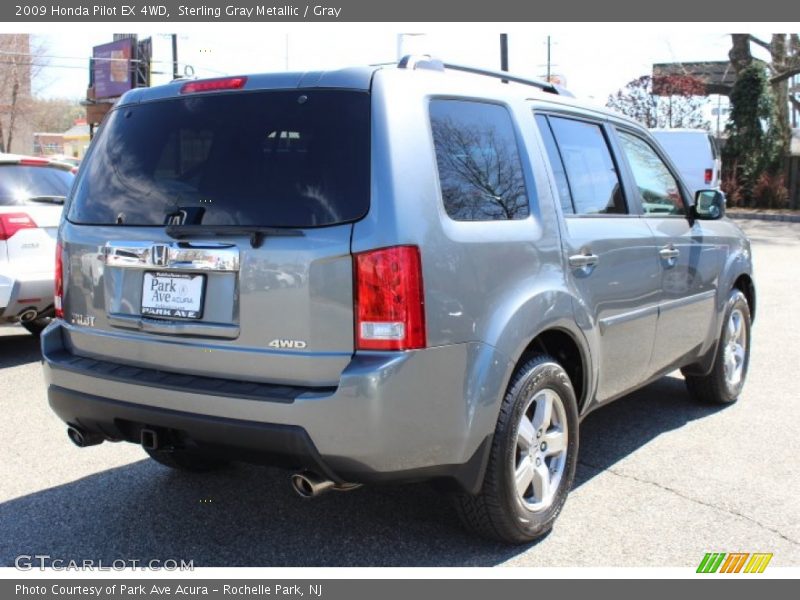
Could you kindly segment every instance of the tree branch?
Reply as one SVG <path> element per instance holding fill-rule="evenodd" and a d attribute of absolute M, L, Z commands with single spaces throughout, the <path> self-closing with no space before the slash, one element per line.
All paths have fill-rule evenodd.
<path fill-rule="evenodd" d="M 750 41 L 762 47 L 771 52 L 772 50 L 771 44 L 760 39 L 756 37 L 749 33 L 748 37 Z"/>
<path fill-rule="evenodd" d="M 775 84 L 788 79 L 796 75 L 800 75 L 800 60 L 797 64 L 787 70 L 780 73 L 770 78 L 770 83 Z"/>

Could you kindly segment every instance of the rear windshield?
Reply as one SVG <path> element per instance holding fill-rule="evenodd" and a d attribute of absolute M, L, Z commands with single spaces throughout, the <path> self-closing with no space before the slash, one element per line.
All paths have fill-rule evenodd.
<path fill-rule="evenodd" d="M 83 163 L 67 218 L 78 224 L 159 226 L 167 223 L 188 224 L 287 227 L 313 227 L 352 221 L 365 215 L 369 206 L 370 123 L 369 95 L 360 91 L 307 91 L 238 92 L 192 96 L 122 107 L 112 112 L 94 144 L 90 157 Z"/>
<path fill-rule="evenodd" d="M 30 198 L 41 197 L 66 197 L 75 177 L 68 171 L 56 168 L 48 167 L 7 164 L 0 166 L 0 206 L 32 204 Z"/>

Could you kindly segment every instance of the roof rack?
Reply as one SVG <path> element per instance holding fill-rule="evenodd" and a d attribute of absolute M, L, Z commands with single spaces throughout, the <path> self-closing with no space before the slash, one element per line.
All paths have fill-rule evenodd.
<path fill-rule="evenodd" d="M 398 68 L 405 69 L 423 69 L 444 72 L 446 69 L 499 79 L 505 82 L 511 82 L 535 87 L 545 92 L 563 96 L 574 97 L 572 93 L 561 87 L 545 81 L 534 79 L 529 79 L 516 76 L 504 71 L 489 70 L 471 66 L 445 62 L 427 55 L 405 55 L 398 63 Z"/>

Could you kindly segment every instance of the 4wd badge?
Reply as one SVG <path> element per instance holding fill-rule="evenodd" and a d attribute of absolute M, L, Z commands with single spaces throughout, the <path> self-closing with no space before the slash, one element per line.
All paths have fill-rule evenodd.
<path fill-rule="evenodd" d="M 274 348 L 287 349 L 303 349 L 307 347 L 307 343 L 302 340 L 279 339 L 275 339 L 268 343 L 268 347 Z"/>

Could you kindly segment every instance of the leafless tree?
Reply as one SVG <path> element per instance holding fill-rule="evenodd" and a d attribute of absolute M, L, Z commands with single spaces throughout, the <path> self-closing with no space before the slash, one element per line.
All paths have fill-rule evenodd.
<path fill-rule="evenodd" d="M 468 220 L 481 220 L 501 216 L 506 219 L 515 219 L 525 215 L 527 210 L 527 197 L 519 160 L 508 141 L 499 139 L 493 126 L 467 128 L 446 118 L 433 119 L 432 125 L 436 141 L 443 198 L 450 213 Z"/>
<path fill-rule="evenodd" d="M 32 42 L 30 34 L 0 34 L 0 152 L 10 151 L 15 138 L 22 122 L 30 123 L 32 100 L 32 84 L 46 64 L 44 56 L 45 50 L 42 44 L 36 40 Z"/>

